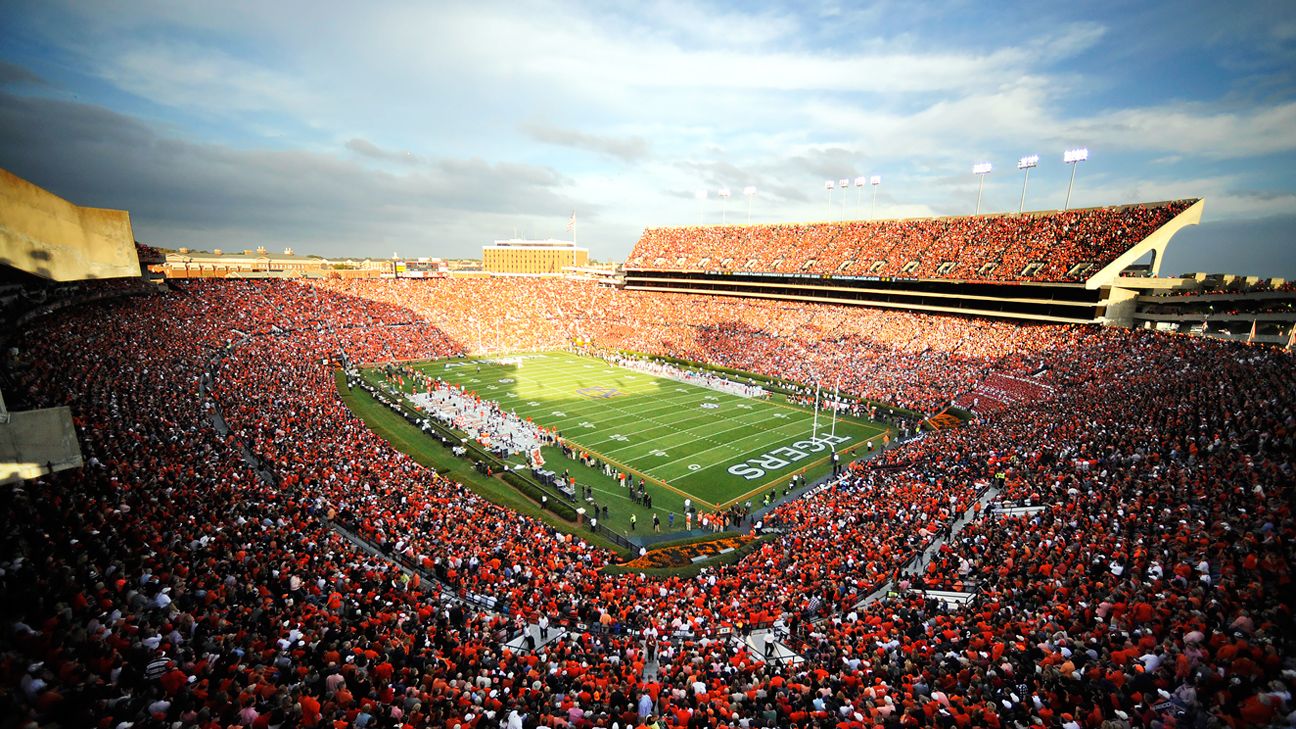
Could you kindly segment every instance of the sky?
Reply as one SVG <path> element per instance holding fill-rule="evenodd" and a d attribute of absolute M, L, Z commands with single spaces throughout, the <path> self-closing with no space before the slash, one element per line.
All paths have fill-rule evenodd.
<path fill-rule="evenodd" d="M 325 255 L 478 257 L 482 243 L 515 236 L 568 238 L 567 221 L 576 213 L 576 240 L 600 260 L 622 260 L 645 227 L 704 223 L 971 214 L 979 191 L 971 165 L 988 160 L 981 211 L 1016 211 L 1024 188 L 1017 158 L 1038 153 L 1026 190 L 1026 209 L 1057 209 L 1064 204 L 1071 167 L 1061 162 L 1064 149 L 1086 146 L 1091 157 L 1076 169 L 1072 207 L 1203 197 L 1204 224 L 1181 232 L 1167 251 L 1163 272 L 1218 271 L 1296 278 L 1296 2 L 875 2 L 871 3 L 487 2 L 16 2 L 6 0 L 0 32 L 0 166 L 79 204 L 129 210 L 137 240 L 165 248 L 284 248 Z M 881 175 L 874 204 L 872 188 L 827 195 L 824 181 Z"/>

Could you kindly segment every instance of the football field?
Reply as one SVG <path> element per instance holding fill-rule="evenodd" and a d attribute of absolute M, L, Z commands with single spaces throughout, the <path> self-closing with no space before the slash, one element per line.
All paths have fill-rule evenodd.
<path fill-rule="evenodd" d="M 646 481 L 713 509 L 750 498 L 795 474 L 825 465 L 832 451 L 852 451 L 886 431 L 882 424 L 847 418 L 833 419 L 831 412 L 819 412 L 817 432 L 812 410 L 785 403 L 780 395 L 764 399 L 749 398 L 616 366 L 598 359 L 558 351 L 498 357 L 502 359 L 522 358 L 520 364 L 503 364 L 485 359 L 457 359 L 413 364 L 430 376 L 454 383 L 521 416 L 555 429 L 569 444 Z"/>

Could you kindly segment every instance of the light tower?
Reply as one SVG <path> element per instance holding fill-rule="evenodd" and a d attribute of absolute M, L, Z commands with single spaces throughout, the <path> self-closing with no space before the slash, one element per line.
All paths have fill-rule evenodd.
<path fill-rule="evenodd" d="M 827 192 L 828 214 L 827 220 L 831 220 L 832 208 L 831 200 L 832 192 L 835 186 L 835 182 L 832 180 L 827 180 L 825 183 L 825 188 Z"/>
<path fill-rule="evenodd" d="M 850 180 L 843 178 L 838 181 L 838 186 L 842 192 L 842 201 L 841 205 L 842 213 L 842 220 L 844 221 L 846 213 L 847 199 L 847 195 L 850 183 Z"/>
<path fill-rule="evenodd" d="M 870 178 L 870 184 L 873 188 L 872 207 L 870 217 L 875 219 L 877 192 L 881 182 L 881 176 L 875 175 Z"/>
<path fill-rule="evenodd" d="M 722 225 L 727 224 L 727 204 L 731 194 L 729 188 L 723 187 L 718 190 L 718 196 L 723 199 L 722 214 Z"/>
<path fill-rule="evenodd" d="M 1019 214 L 1024 213 L 1024 203 L 1026 195 L 1027 184 L 1029 176 L 1029 170 L 1038 166 L 1039 158 L 1038 154 L 1023 157 L 1019 159 L 1017 167 L 1024 172 L 1023 186 L 1020 205 L 1019 203 Z"/>
<path fill-rule="evenodd" d="M 985 177 L 992 171 L 992 164 L 988 162 L 973 164 L 972 172 L 979 177 L 979 181 L 978 194 L 975 214 L 979 214 L 980 207 Z"/>
<path fill-rule="evenodd" d="M 857 176 L 854 180 L 854 184 L 857 190 L 857 214 L 862 215 L 862 189 L 867 185 L 867 178 L 863 176 Z"/>
<path fill-rule="evenodd" d="M 743 193 L 748 200 L 747 219 L 747 224 L 750 225 L 752 201 L 758 190 L 753 186 L 748 186 L 744 188 Z"/>
<path fill-rule="evenodd" d="M 1076 169 L 1079 163 L 1087 160 L 1089 155 L 1087 148 L 1076 148 L 1064 151 L 1064 163 L 1072 165 L 1072 171 L 1067 191 L 1066 200 L 1064 204 L 1063 210 L 1069 209 L 1069 202 L 1074 182 Z"/>

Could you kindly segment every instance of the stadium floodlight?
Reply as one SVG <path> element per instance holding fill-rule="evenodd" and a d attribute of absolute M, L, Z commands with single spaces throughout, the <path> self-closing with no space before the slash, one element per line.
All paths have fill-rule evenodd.
<path fill-rule="evenodd" d="M 1064 151 L 1064 163 L 1072 165 L 1072 171 L 1068 186 L 1066 198 L 1063 210 L 1069 209 L 1069 202 L 1075 177 L 1076 168 L 1080 162 L 1086 161 L 1089 156 L 1088 148 L 1076 148 Z"/>
<path fill-rule="evenodd" d="M 854 185 L 857 190 L 857 214 L 862 214 L 862 190 L 867 184 L 867 178 L 864 176 L 858 176 L 854 178 Z"/>
<path fill-rule="evenodd" d="M 755 186 L 746 186 L 743 191 L 744 196 L 746 196 L 748 201 L 747 224 L 750 226 L 752 200 L 758 191 Z"/>
<path fill-rule="evenodd" d="M 992 172 L 992 165 L 989 161 L 973 164 L 972 170 L 973 174 L 979 177 L 979 181 L 977 201 L 975 214 L 979 214 L 981 200 L 985 176 Z"/>
<path fill-rule="evenodd" d="M 1064 163 L 1075 163 L 1085 161 L 1088 159 L 1088 152 L 1087 148 L 1078 148 L 1064 151 Z"/>
<path fill-rule="evenodd" d="M 729 188 L 723 187 L 718 190 L 718 196 L 723 200 L 722 213 L 722 225 L 727 224 L 727 204 L 731 194 Z"/>
<path fill-rule="evenodd" d="M 841 219 L 844 221 L 846 213 L 847 198 L 847 194 L 850 184 L 850 180 L 844 178 L 839 180 L 838 186 L 842 191 L 841 214 Z"/>
<path fill-rule="evenodd" d="M 1030 169 L 1037 167 L 1039 160 L 1039 154 L 1025 156 L 1020 158 L 1017 165 L 1018 169 L 1024 171 L 1024 176 L 1021 200 L 1019 206 L 1019 214 L 1024 213 L 1024 204 Z"/>
<path fill-rule="evenodd" d="M 881 183 L 881 175 L 872 175 L 869 180 L 870 185 L 873 187 L 872 206 L 870 216 L 870 218 L 875 218 L 877 193 L 878 188 Z"/>
<path fill-rule="evenodd" d="M 832 180 L 828 180 L 824 182 L 827 193 L 828 215 L 827 219 L 831 220 L 832 212 L 832 205 L 831 201 L 832 193 L 836 183 Z"/>

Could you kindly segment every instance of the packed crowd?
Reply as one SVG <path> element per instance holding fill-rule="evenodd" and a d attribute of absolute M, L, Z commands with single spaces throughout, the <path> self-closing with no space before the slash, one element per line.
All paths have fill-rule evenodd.
<path fill-rule="evenodd" d="M 452 279 L 431 283 L 411 280 L 323 281 L 317 287 L 352 302 L 369 301 L 409 312 L 437 324 L 449 336 L 475 352 L 517 352 L 567 347 L 577 339 L 590 341 L 598 351 L 629 351 L 711 363 L 783 380 L 837 387 L 844 395 L 926 413 L 936 411 L 994 371 L 1020 375 L 1036 371 L 1042 359 L 1085 346 L 1087 329 L 1012 323 L 820 304 L 619 290 L 563 280 L 521 281 L 472 279 Z"/>
<path fill-rule="evenodd" d="M 140 301 L 58 312 L 24 333 L 7 362 L 26 399 L 74 408 L 88 466 L 3 491 L 2 590 L 1 726 L 269 727 L 916 726 L 1261 726 L 1292 721 L 1291 489 L 1296 461 L 1296 377 L 1290 354 L 1264 348 L 1136 331 L 1007 324 L 828 307 L 679 297 L 543 282 L 229 282 L 196 283 Z M 1014 403 L 966 428 L 935 433 L 852 468 L 833 485 L 762 515 L 768 534 L 741 560 L 687 577 L 605 573 L 616 556 L 488 501 L 406 458 L 348 413 L 336 390 L 336 364 L 450 356 L 469 350 L 559 346 L 578 333 L 613 346 L 743 367 L 805 382 L 840 375 L 842 392 L 884 394 L 867 383 L 876 376 L 917 403 L 923 379 L 945 401 L 991 372 L 1032 373 L 1051 388 L 1049 398 Z M 989 489 L 1047 507 L 1031 518 L 972 521 L 913 576 L 902 573 Z M 860 601 L 890 579 L 943 584 L 953 577 L 977 582 L 979 594 L 958 608 L 906 591 L 867 605 Z M 782 666 L 723 636 L 776 622 L 789 628 L 785 644 L 803 660 Z M 506 649 L 501 642 L 543 618 L 572 632 L 535 652 Z M 243 460 L 245 445 L 273 475 L 262 479 Z M 438 589 L 487 599 L 463 605 Z M 886 381 L 887 362 L 914 372 Z M 210 425 L 217 414 L 232 430 L 223 438 Z"/>
<path fill-rule="evenodd" d="M 744 226 L 701 226 L 646 229 L 628 259 L 626 266 L 641 269 L 797 273 L 910 278 L 948 278 L 960 280 L 1082 281 L 1192 205 L 1196 200 L 1180 200 L 1165 203 L 1036 213 L 873 221 L 860 221 Z"/>

